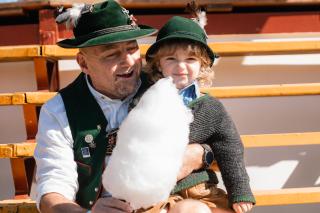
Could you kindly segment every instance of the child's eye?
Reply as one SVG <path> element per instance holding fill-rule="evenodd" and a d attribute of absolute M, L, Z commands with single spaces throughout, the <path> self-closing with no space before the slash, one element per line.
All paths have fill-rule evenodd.
<path fill-rule="evenodd" d="M 199 60 L 195 57 L 190 57 L 185 60 L 191 61 L 195 61 Z"/>
<path fill-rule="evenodd" d="M 172 61 L 170 60 L 175 60 L 175 58 L 173 57 L 167 57 L 166 60 Z"/>

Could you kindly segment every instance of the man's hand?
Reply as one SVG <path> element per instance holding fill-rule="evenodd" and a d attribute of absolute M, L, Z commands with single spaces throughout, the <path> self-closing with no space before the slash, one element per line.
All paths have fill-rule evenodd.
<path fill-rule="evenodd" d="M 132 207 L 127 203 L 123 201 L 119 200 L 115 198 L 109 197 L 105 197 L 107 198 L 99 198 L 93 207 L 91 211 L 93 213 L 107 213 L 105 212 L 112 213 L 129 213 L 133 211 Z"/>
<path fill-rule="evenodd" d="M 189 175 L 194 170 L 200 169 L 201 168 L 203 163 L 202 161 L 202 157 L 204 153 L 204 150 L 202 146 L 198 144 L 189 144 L 187 147 L 187 148 L 184 155 L 183 164 L 178 175 L 177 180 L 180 180 Z"/>
<path fill-rule="evenodd" d="M 251 202 L 242 202 L 238 203 L 234 203 L 233 205 L 233 208 L 236 213 L 244 213 L 250 211 L 252 209 L 253 205 Z"/>
<path fill-rule="evenodd" d="M 50 193 L 43 195 L 40 202 L 40 212 L 45 213 L 59 213 L 63 212 L 74 213 L 85 213 L 86 209 L 83 208 L 77 204 L 73 201 L 67 199 L 62 195 L 58 193 Z"/>

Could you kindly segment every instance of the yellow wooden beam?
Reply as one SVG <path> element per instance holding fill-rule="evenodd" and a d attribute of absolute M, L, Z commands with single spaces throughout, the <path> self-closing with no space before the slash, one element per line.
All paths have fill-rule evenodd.
<path fill-rule="evenodd" d="M 53 97 L 58 93 L 54 92 L 27 92 L 25 93 L 26 97 L 26 103 L 31 104 L 39 104 L 39 105 L 43 104 L 47 101 Z"/>
<path fill-rule="evenodd" d="M 267 206 L 280 205 L 299 204 L 320 203 L 320 187 L 307 187 L 305 188 L 293 188 L 274 190 L 264 190 L 254 191 L 255 199 L 256 197 L 257 206 Z"/>
<path fill-rule="evenodd" d="M 26 103 L 25 100 L 25 93 L 0 93 L 0 105 L 21 105 Z"/>
<path fill-rule="evenodd" d="M 244 86 L 222 87 L 202 88 L 201 91 L 218 98 L 232 98 L 255 97 L 282 96 L 289 96 L 312 95 L 320 95 L 320 83 L 309 83 L 307 84 L 294 84 L 272 85 L 266 85 Z M 28 92 L 24 93 L 6 93 L 0 94 L 0 105 L 7 105 L 36 104 L 41 105 L 53 97 L 58 93 L 55 92 Z"/>
<path fill-rule="evenodd" d="M 320 145 L 320 132 L 307 132 L 305 133 L 293 133 L 271 134 L 249 135 L 242 135 L 241 137 L 243 141 L 244 147 L 248 148 L 259 147 L 265 147 L 286 146 L 309 145 Z M 34 149 L 36 144 L 34 140 L 28 140 L 27 142 L 10 144 L 0 144 L 0 158 L 11 158 L 20 157 L 33 156 Z M 215 170 L 217 170 L 216 164 L 211 167 Z"/>
<path fill-rule="evenodd" d="M 246 148 L 257 147 L 265 147 L 286 146 L 308 145 L 320 145 L 320 132 L 308 132 L 304 133 L 293 133 L 271 134 L 249 135 L 243 135 L 241 136 L 243 143 Z"/>
<path fill-rule="evenodd" d="M 254 97 L 278 96 L 288 96 L 311 95 L 320 95 L 320 83 L 309 83 L 307 84 L 291 84 L 269 85 L 265 85 L 243 86 L 222 87 L 202 88 L 201 91 L 209 94 L 218 98 L 231 98 Z"/>
<path fill-rule="evenodd" d="M 76 58 L 75 57 L 78 51 L 78 49 L 69 49 L 60 47 L 56 45 L 43 45 L 42 48 L 42 56 L 53 58 L 62 59 Z"/>
<path fill-rule="evenodd" d="M 36 202 L 30 199 L 14 199 L 10 200 L 6 200 L 0 201 L 0 213 L 38 213 L 36 206 Z"/>
<path fill-rule="evenodd" d="M 0 144 L 0 158 L 12 158 L 29 157 L 33 156 L 34 150 L 36 145 L 35 140 L 29 140 L 26 142 L 21 143 L 5 144 Z"/>
<path fill-rule="evenodd" d="M 226 5 L 242 7 L 265 6 L 280 6 L 301 5 L 313 5 L 320 4 L 320 0 L 287 0 L 283 1 L 275 0 L 215 0 L 217 1 L 209 0 L 197 0 L 197 5 L 205 5 L 215 7 L 213 6 Z M 146 0 L 134 0 L 136 1 L 128 0 L 119 0 L 118 2 L 123 6 L 128 9 L 144 9 L 167 8 L 185 8 L 188 1 L 176 0 L 152 0 L 154 1 Z M 67 7 L 71 6 L 73 2 L 79 2 L 79 0 L 50 0 L 50 6 L 54 7 L 63 5 Z M 92 0 L 83 0 L 80 2 L 89 3 L 93 3 L 97 1 Z"/>
<path fill-rule="evenodd" d="M 37 57 L 41 56 L 40 53 L 40 45 L 27 45 L 23 46 L 1 46 L 0 49 L 0 61 L 12 61 L 27 60 L 31 60 L 35 57 Z"/>
<path fill-rule="evenodd" d="M 12 104 L 14 105 L 18 105 L 25 104 L 26 102 L 26 100 L 25 93 L 14 93 L 12 97 Z"/>
<path fill-rule="evenodd" d="M 254 42 L 218 42 L 209 44 L 210 48 L 217 53 L 222 56 L 230 56 L 253 55 L 269 55 L 274 54 L 303 53 L 307 53 L 320 52 L 320 39 L 315 41 L 276 41 Z"/>
<path fill-rule="evenodd" d="M 297 204 L 301 204 L 320 203 L 320 187 L 306 187 L 304 188 L 292 188 L 272 190 L 257 190 L 253 192 L 257 202 L 256 205 L 259 206 L 265 206 L 284 205 Z M 34 200 L 28 199 L 22 199 L 20 200 L 6 200 L 0 201 L 0 213 L 9 212 L 21 212 L 20 208 L 21 209 L 28 209 L 28 212 L 36 212 L 36 205 Z M 19 209 L 19 211 L 16 210 Z"/>
<path fill-rule="evenodd" d="M 11 93 L 3 93 L 1 94 L 0 95 L 0 105 L 12 105 L 12 100 L 13 94 Z"/>
<path fill-rule="evenodd" d="M 269 55 L 273 54 L 304 53 L 313 53 L 320 52 L 320 40 L 315 40 L 313 41 L 275 41 L 253 42 L 219 42 L 209 43 L 210 48 L 221 56 L 231 56 L 254 55 Z M 67 49 L 59 47 L 55 45 L 43 45 L 42 48 L 42 56 L 63 59 L 74 58 L 79 49 Z M 150 44 L 140 44 L 141 56 L 145 57 L 146 52 L 150 46 Z"/>

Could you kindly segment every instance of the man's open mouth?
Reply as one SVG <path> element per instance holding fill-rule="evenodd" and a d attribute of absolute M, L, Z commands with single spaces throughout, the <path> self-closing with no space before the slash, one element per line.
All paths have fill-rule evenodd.
<path fill-rule="evenodd" d="M 133 70 L 129 70 L 128 72 L 120 74 L 117 74 L 117 77 L 124 78 L 130 78 L 133 74 Z"/>

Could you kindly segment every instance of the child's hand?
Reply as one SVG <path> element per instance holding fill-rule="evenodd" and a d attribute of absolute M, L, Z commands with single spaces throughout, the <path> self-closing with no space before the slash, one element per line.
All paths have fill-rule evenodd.
<path fill-rule="evenodd" d="M 233 207 L 234 211 L 237 213 L 244 213 L 250 211 L 252 209 L 253 205 L 251 202 L 241 202 L 239 203 L 234 203 L 232 207 Z"/>

